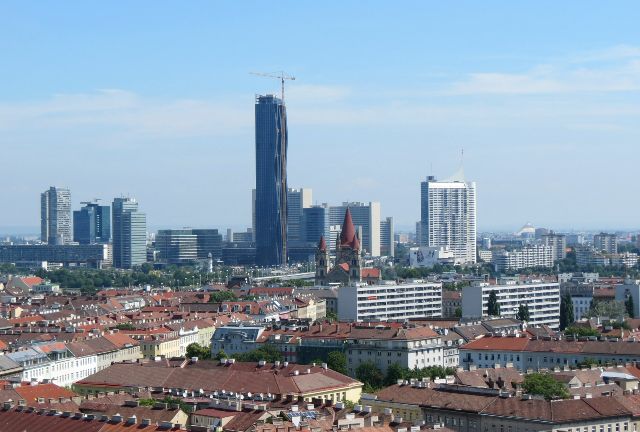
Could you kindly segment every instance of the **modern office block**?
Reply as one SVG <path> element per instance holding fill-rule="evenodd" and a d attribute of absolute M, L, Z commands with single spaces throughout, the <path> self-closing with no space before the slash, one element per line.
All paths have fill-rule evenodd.
<path fill-rule="evenodd" d="M 458 264 L 476 263 L 476 187 L 474 182 L 466 182 L 461 180 L 447 181 L 437 181 L 435 177 L 429 176 L 421 185 L 421 213 L 420 246 L 445 246 L 454 252 Z"/>
<path fill-rule="evenodd" d="M 138 204 L 136 200 L 131 198 L 115 198 L 112 205 L 113 211 L 113 265 L 117 268 L 131 268 L 146 262 L 146 214 L 138 212 Z"/>
<path fill-rule="evenodd" d="M 67 244 L 72 242 L 71 194 L 69 189 L 63 188 L 51 187 L 41 194 L 41 240 L 52 245 L 60 245 Z"/>
<path fill-rule="evenodd" d="M 256 171 L 255 226 L 256 252 L 256 264 L 263 266 L 283 265 L 287 262 L 286 250 L 287 234 L 287 127 L 286 108 L 282 100 L 272 95 L 257 96 L 255 107 Z"/>
<path fill-rule="evenodd" d="M 289 187 L 287 194 L 287 244 L 295 243 L 304 241 L 303 212 L 304 209 L 310 207 L 312 204 L 312 190 L 308 188 L 293 189 Z"/>
<path fill-rule="evenodd" d="M 395 246 L 394 223 L 392 217 L 387 217 L 386 219 L 381 221 L 380 232 L 380 247 L 382 256 L 387 256 L 393 258 L 395 255 Z"/>
<path fill-rule="evenodd" d="M 73 211 L 73 225 L 74 241 L 82 244 L 109 243 L 111 236 L 111 215 L 109 206 L 101 206 L 95 203 L 86 203 L 86 205 L 79 210 Z"/>
<path fill-rule="evenodd" d="M 197 258 L 197 236 L 189 229 L 168 229 L 168 230 L 158 230 L 155 240 L 155 247 L 158 252 L 158 260 L 167 264 L 183 265 L 188 264 L 193 264 Z"/>
<path fill-rule="evenodd" d="M 191 229 L 192 233 L 196 236 L 197 246 L 197 259 L 200 260 L 208 259 L 209 253 L 214 260 L 219 260 L 222 256 L 222 236 L 217 229 Z"/>
<path fill-rule="evenodd" d="M 91 267 L 100 268 L 109 267 L 112 261 L 110 245 L 106 244 L 78 245 L 73 244 L 59 245 L 48 245 L 0 245 L 0 262 L 5 263 L 28 264 L 36 264 L 45 262 L 50 263 L 59 263 L 65 265 L 86 265 Z"/>
<path fill-rule="evenodd" d="M 304 240 L 315 245 L 320 239 L 320 237 L 324 237 L 327 242 L 331 237 L 329 207 L 326 205 L 317 205 L 306 208 L 303 209 L 303 222 Z"/>
<path fill-rule="evenodd" d="M 341 206 L 330 206 L 330 225 L 342 225 L 347 208 L 350 210 L 353 222 L 359 232 L 361 232 L 360 241 L 363 250 L 373 256 L 380 256 L 380 229 L 381 225 L 380 206 L 380 202 L 371 202 L 367 203 L 355 202 L 344 202 Z"/>

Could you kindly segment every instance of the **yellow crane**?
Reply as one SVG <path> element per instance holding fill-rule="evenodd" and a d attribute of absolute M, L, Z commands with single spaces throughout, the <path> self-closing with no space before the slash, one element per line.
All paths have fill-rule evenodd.
<path fill-rule="evenodd" d="M 284 104 L 285 84 L 285 80 L 292 80 L 290 81 L 296 80 L 294 76 L 290 75 L 283 71 L 271 73 L 254 72 L 250 72 L 250 74 L 258 76 L 273 78 L 279 79 L 281 83 L 281 99 Z"/>

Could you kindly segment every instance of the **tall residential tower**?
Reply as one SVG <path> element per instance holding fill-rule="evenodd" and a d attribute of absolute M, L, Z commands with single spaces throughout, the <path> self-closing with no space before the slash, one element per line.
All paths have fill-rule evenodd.
<path fill-rule="evenodd" d="M 476 263 L 476 187 L 475 182 L 467 182 L 463 180 L 437 181 L 435 177 L 429 176 L 421 185 L 421 213 L 420 246 L 446 247 L 454 253 L 456 264 Z"/>
<path fill-rule="evenodd" d="M 71 194 L 69 189 L 63 188 L 51 187 L 41 194 L 41 240 L 51 245 L 62 245 L 72 242 Z"/>
<path fill-rule="evenodd" d="M 287 146 L 288 140 L 286 108 L 282 100 L 272 95 L 257 96 L 255 107 L 256 177 L 255 216 L 256 264 L 263 266 L 274 266 L 287 263 Z"/>

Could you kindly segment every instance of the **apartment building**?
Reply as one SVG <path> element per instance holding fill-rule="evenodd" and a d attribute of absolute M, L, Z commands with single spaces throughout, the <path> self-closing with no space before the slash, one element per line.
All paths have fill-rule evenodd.
<path fill-rule="evenodd" d="M 401 284 L 390 282 L 383 282 L 377 285 L 355 284 L 342 287 L 338 290 L 338 316 L 340 320 L 349 321 L 382 321 L 403 320 L 413 318 L 442 317 L 442 284 L 420 280 L 415 280 L 410 282 Z"/>
<path fill-rule="evenodd" d="M 479 283 L 463 288 L 462 301 L 462 317 L 469 319 L 476 319 L 488 316 L 488 301 L 491 291 L 495 292 L 500 309 L 500 317 L 515 318 L 520 305 L 524 304 L 528 306 L 530 317 L 528 323 L 535 326 L 546 325 L 556 329 L 559 325 L 560 288 L 558 282 L 547 282 L 540 280 L 529 280 L 521 281 L 517 278 L 502 278 L 495 286 L 488 283 Z"/>
<path fill-rule="evenodd" d="M 526 268 L 545 267 L 552 267 L 554 263 L 554 247 L 545 245 L 532 245 L 510 251 L 501 250 L 493 253 L 493 262 L 497 272 L 502 272 L 522 269 Z"/>
<path fill-rule="evenodd" d="M 559 432 L 627 432 L 634 431 L 636 409 L 634 395 L 614 397 L 608 396 L 548 401 L 528 395 L 516 396 L 492 388 L 464 387 L 447 384 L 436 384 L 428 382 L 414 381 L 400 383 L 386 388 L 373 395 L 363 395 L 362 404 L 376 414 L 393 415 L 396 422 L 409 421 L 440 425 L 457 432 L 538 432 L 542 431 Z"/>
<path fill-rule="evenodd" d="M 640 361 L 640 344 L 626 341 L 600 340 L 589 338 L 582 338 L 578 340 L 569 339 L 535 338 L 531 339 L 520 334 L 503 336 L 487 336 L 470 342 L 460 347 L 460 365 L 466 369 L 473 365 L 479 368 L 511 365 L 521 371 L 547 369 L 556 367 L 573 366 L 588 359 L 602 364 L 606 363 L 621 364 Z"/>

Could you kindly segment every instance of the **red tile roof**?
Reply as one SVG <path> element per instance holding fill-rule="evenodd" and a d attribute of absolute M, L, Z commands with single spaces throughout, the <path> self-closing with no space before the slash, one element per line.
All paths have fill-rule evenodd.
<path fill-rule="evenodd" d="M 38 400 L 38 398 L 50 399 L 57 399 L 62 398 L 69 399 L 78 395 L 75 392 L 51 383 L 43 383 L 35 385 L 31 385 L 26 383 L 14 388 L 14 391 L 18 393 L 27 403 L 27 405 Z"/>

